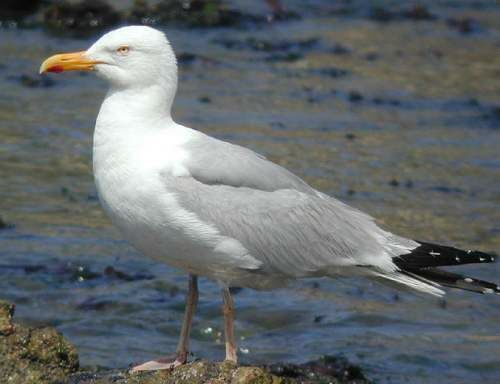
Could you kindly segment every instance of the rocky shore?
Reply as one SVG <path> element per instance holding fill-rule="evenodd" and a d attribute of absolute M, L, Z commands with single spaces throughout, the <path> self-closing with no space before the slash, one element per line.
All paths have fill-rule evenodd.
<path fill-rule="evenodd" d="M 293 384 L 303 383 L 312 384 L 328 383 L 357 384 L 369 383 L 360 367 L 353 365 L 343 358 L 327 356 L 318 360 L 299 365 L 293 364 L 275 364 L 263 366 L 238 366 L 229 362 L 216 363 L 203 360 L 198 360 L 170 371 L 147 372 L 136 374 L 128 374 L 126 367 L 122 370 L 111 370 L 89 371 L 79 367 L 78 354 L 75 347 L 52 327 L 31 328 L 13 322 L 15 306 L 7 301 L 0 301 L 0 382 L 12 384 L 171 384 Z"/>

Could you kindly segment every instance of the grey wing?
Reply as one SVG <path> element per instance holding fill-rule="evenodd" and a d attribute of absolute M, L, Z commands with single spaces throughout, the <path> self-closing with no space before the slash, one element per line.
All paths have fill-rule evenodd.
<path fill-rule="evenodd" d="M 264 157 L 246 148 L 216 139 L 200 133 L 198 137 L 186 143 L 185 147 L 190 154 L 185 164 L 191 176 L 202 183 L 211 185 L 218 184 L 236 187 L 246 187 L 266 191 L 275 191 L 281 189 L 294 189 L 309 194 L 319 194 L 314 189 L 294 174 L 282 167 L 269 161 Z"/>
<path fill-rule="evenodd" d="M 295 277 L 335 274 L 347 267 L 365 265 L 389 271 L 395 268 L 391 260 L 390 247 L 386 246 L 393 235 L 380 229 L 370 217 L 334 199 L 313 195 L 290 189 L 283 189 L 270 192 L 244 187 L 238 187 L 203 183 L 191 177 L 178 177 L 168 181 L 170 190 L 175 193 L 181 205 L 186 209 L 194 213 L 202 220 L 215 226 L 220 233 L 236 240 L 247 249 L 249 254 L 261 262 L 263 272 Z"/>

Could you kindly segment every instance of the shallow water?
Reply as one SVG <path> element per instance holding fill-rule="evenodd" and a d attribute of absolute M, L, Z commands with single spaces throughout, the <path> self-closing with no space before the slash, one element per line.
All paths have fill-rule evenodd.
<path fill-rule="evenodd" d="M 468 9 L 462 4 L 446 7 L 446 1 L 430 9 L 440 17 L 434 21 L 377 23 L 357 14 L 343 18 L 320 11 L 322 2 L 316 1 L 317 8 L 301 20 L 250 29 L 166 30 L 177 53 L 195 53 L 195 59 L 180 62 L 180 87 L 174 110 L 176 120 L 223 139 L 249 146 L 302 176 L 315 187 L 375 216 L 382 225 L 401 235 L 500 253 L 500 70 L 500 10 L 495 5 Z M 93 123 L 106 86 L 91 75 L 70 73 L 56 76 L 37 87 L 24 86 L 19 77 L 24 74 L 35 78 L 41 60 L 54 52 L 85 49 L 92 41 L 50 37 L 39 30 L 0 30 L 0 215 L 16 227 L 0 231 L 0 297 L 16 302 L 18 317 L 30 324 L 53 324 L 78 347 L 83 366 L 119 367 L 174 350 L 182 313 L 186 279 L 182 273 L 144 258 L 125 243 L 104 216 L 97 201 L 91 173 L 91 140 Z M 437 375 L 442 383 L 471 382 L 496 383 L 500 378 L 500 303 L 497 298 L 453 291 L 444 300 L 410 295 L 365 281 L 335 281 L 323 279 L 301 282 L 287 290 L 259 292 L 243 289 L 235 295 L 242 362 L 247 363 L 281 361 L 301 362 L 326 354 L 342 354 L 364 366 L 369 376 L 382 383 L 434 381 Z M 222 359 L 220 300 L 217 285 L 202 279 L 200 304 L 193 330 L 192 349 L 196 357 Z M 446 25 L 446 17 L 472 16 L 482 28 L 464 35 Z M 266 51 L 251 49 L 248 38 L 296 42 L 294 48 Z M 498 264 L 461 268 L 480 279 L 499 281 L 500 268 Z M 284 61 L 292 51 L 296 60 Z M 347 52 L 335 49 L 340 43 Z"/>

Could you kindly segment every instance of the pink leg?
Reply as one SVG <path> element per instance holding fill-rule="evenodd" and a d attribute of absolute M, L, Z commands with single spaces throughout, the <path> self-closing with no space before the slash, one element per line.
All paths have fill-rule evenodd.
<path fill-rule="evenodd" d="M 188 292 L 186 298 L 186 303 L 184 317 L 180 334 L 180 336 L 175 355 L 152 360 L 133 367 L 130 372 L 150 370 L 154 370 L 171 369 L 186 363 L 188 354 L 189 342 L 189 337 L 192 323 L 192 319 L 195 311 L 198 300 L 198 293 L 197 276 L 193 275 L 189 275 L 189 279 Z"/>
<path fill-rule="evenodd" d="M 228 288 L 223 288 L 222 292 L 224 321 L 225 339 L 226 355 L 225 360 L 231 361 L 237 364 L 237 352 L 235 339 L 234 334 L 234 303 Z"/>

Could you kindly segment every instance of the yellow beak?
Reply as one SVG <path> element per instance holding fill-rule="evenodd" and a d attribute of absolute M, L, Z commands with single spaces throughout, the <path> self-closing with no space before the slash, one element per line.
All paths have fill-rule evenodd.
<path fill-rule="evenodd" d="M 41 74 L 48 72 L 54 72 L 59 73 L 59 72 L 75 70 L 85 71 L 89 71 L 94 69 L 95 64 L 100 62 L 91 60 L 85 57 L 85 51 L 80 52 L 57 54 L 52 56 L 48 58 L 42 63 L 40 67 L 39 72 Z"/>

